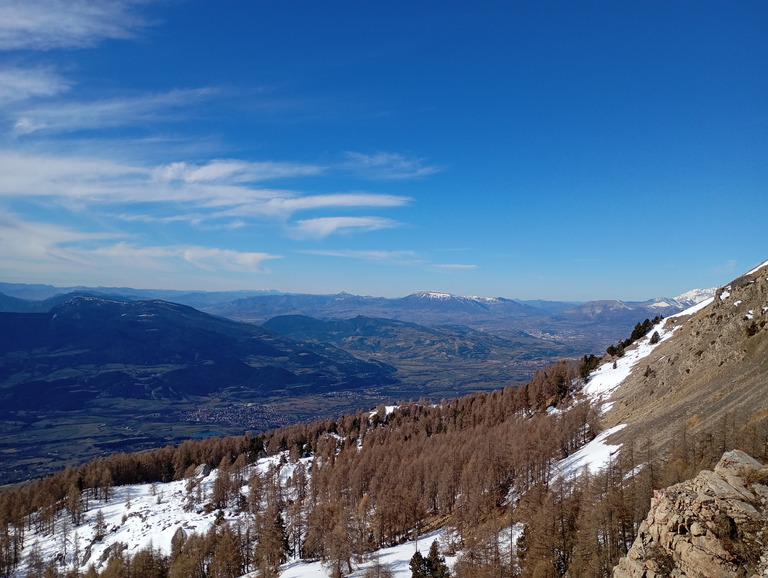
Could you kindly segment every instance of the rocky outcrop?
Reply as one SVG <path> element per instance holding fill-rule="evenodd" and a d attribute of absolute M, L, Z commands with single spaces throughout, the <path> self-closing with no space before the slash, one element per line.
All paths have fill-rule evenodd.
<path fill-rule="evenodd" d="M 654 578 L 664 576 L 698 578 L 747 578 L 768 576 L 768 469 L 739 449 L 725 453 L 713 471 L 703 471 L 693 479 L 655 492 L 647 518 L 640 525 L 638 536 L 627 554 L 614 569 L 614 578 Z"/>

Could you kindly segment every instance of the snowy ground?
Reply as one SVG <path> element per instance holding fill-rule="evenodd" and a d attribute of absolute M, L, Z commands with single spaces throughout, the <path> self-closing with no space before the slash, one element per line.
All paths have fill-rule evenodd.
<path fill-rule="evenodd" d="M 58 518 L 53 535 L 29 531 L 26 543 L 30 547 L 37 541 L 44 560 L 52 560 L 66 551 L 67 568 L 71 569 L 76 555 L 79 559 L 82 571 L 93 562 L 99 570 L 104 568 L 109 546 L 116 543 L 125 543 L 128 556 L 150 546 L 167 555 L 171 553 L 171 539 L 180 527 L 186 532 L 205 533 L 214 523 L 216 511 L 207 514 L 198 507 L 188 512 L 184 510 L 187 479 L 168 483 L 131 485 L 114 488 L 108 503 L 92 500 L 83 524 L 64 530 L 69 524 L 67 514 L 63 511 Z M 432 541 L 447 539 L 448 529 L 441 529 L 403 544 L 377 552 L 379 564 L 388 565 L 396 578 L 411 577 L 409 562 L 417 548 L 426 556 Z M 283 578 L 326 578 L 329 570 L 319 562 L 292 561 L 283 566 L 279 575 Z M 253 467 L 263 473 L 273 466 L 280 466 L 279 478 L 285 485 L 297 466 L 289 463 L 280 465 L 281 455 L 259 460 Z M 102 541 L 93 542 L 95 516 L 100 509 L 103 514 L 108 533 Z M 199 480 L 204 503 L 210 498 L 218 471 L 214 470 L 207 476 Z M 351 576 L 359 578 L 377 560 L 375 555 L 357 568 Z M 239 514 L 229 508 L 225 513 L 225 520 L 236 522 Z M 24 559 L 13 578 L 22 578 L 26 573 L 26 559 Z M 445 557 L 449 568 L 455 563 L 456 557 Z M 83 562 L 90 544 L 90 552 L 87 561 Z M 255 573 L 245 574 L 248 578 L 255 577 Z M 308 466 L 310 459 L 303 459 L 304 464 Z M 247 493 L 247 486 L 241 490 Z"/>
<path fill-rule="evenodd" d="M 585 469 L 594 474 L 606 466 L 622 445 L 611 445 L 606 443 L 606 439 L 614 433 L 624 428 L 627 424 L 620 424 L 603 432 L 590 442 L 566 458 L 557 462 L 554 467 L 555 473 L 552 482 L 562 476 L 568 481 L 578 477 Z"/>
<path fill-rule="evenodd" d="M 82 525 L 72 526 L 65 511 L 58 516 L 53 536 L 32 531 L 27 534 L 26 544 L 30 546 L 38 541 L 44 561 L 50 560 L 66 553 L 67 565 L 70 569 L 75 556 L 79 557 L 82 567 L 85 568 L 92 563 L 102 570 L 104 566 L 100 561 L 109 546 L 115 543 L 123 543 L 127 545 L 126 553 L 130 555 L 143 548 L 150 546 L 170 555 L 172 537 L 179 527 L 188 532 L 205 533 L 214 522 L 216 513 L 205 514 L 202 510 L 186 512 L 183 508 L 187 479 L 166 483 L 120 486 L 113 489 L 108 502 L 91 500 Z M 94 541 L 94 528 L 96 515 L 101 509 L 108 532 L 102 541 Z M 203 496 L 210 496 L 216 476 L 215 471 L 200 482 Z M 13 576 L 18 577 L 24 576 L 27 564 L 23 563 L 21 569 Z M 230 514 L 226 518 L 233 521 L 234 516 Z M 64 532 L 68 525 L 70 531 Z"/>
<path fill-rule="evenodd" d="M 417 549 L 426 557 L 433 540 L 440 542 L 447 530 L 444 528 L 419 537 L 418 541 L 409 541 L 397 546 L 380 550 L 369 561 L 362 564 L 349 577 L 354 578 L 361 578 L 367 569 L 374 565 L 377 555 L 379 564 L 388 566 L 395 578 L 410 578 L 412 574 L 409 565 L 411 558 Z M 285 564 L 281 569 L 280 578 L 327 578 L 329 574 L 327 569 L 319 562 L 306 563 L 299 561 Z M 446 557 L 446 563 L 450 569 L 456 561 L 456 557 Z M 246 576 L 250 578 L 257 575 L 253 573 Z"/>

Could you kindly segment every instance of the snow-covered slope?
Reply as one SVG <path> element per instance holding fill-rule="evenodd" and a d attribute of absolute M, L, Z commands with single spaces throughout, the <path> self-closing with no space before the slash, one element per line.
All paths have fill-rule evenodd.
<path fill-rule="evenodd" d="M 164 483 L 129 485 L 113 488 L 108 501 L 92 500 L 81 524 L 73 525 L 65 509 L 56 518 L 53 530 L 49 532 L 38 530 L 34 521 L 25 539 L 45 562 L 58 559 L 57 566 L 62 574 L 77 567 L 83 572 L 92 564 L 100 571 L 106 567 L 109 554 L 115 545 L 123 544 L 125 555 L 131 556 L 143 549 L 152 548 L 168 556 L 171 552 L 172 539 L 177 532 L 205 534 L 215 524 L 222 521 L 218 510 L 207 509 L 202 505 L 210 500 L 219 470 L 212 470 L 209 475 L 199 475 L 192 479 L 200 489 L 198 497 L 202 501 L 190 508 L 190 494 L 187 490 L 188 479 Z M 396 546 L 377 551 L 365 562 L 356 567 L 352 577 L 362 577 L 366 570 L 377 562 L 390 568 L 395 578 L 410 578 L 409 562 L 417 549 L 425 555 L 434 539 L 441 543 L 450 538 L 449 530 L 442 528 Z M 287 462 L 287 453 L 261 459 L 243 474 L 246 480 L 252 470 L 256 470 L 263 475 L 271 470 L 276 474 L 287 496 L 290 496 L 289 482 L 299 464 L 309 469 L 312 459 L 305 458 L 296 463 Z M 322 563 L 291 559 L 281 567 L 280 578 L 327 578 L 329 571 Z M 246 523 L 248 514 L 233 507 L 223 509 L 223 520 L 233 525 Z M 96 540 L 96 521 L 100 511 L 107 531 L 103 539 Z M 26 558 L 14 574 L 12 578 L 22 578 L 27 575 L 28 564 Z M 446 561 L 450 569 L 455 562 L 456 557 L 447 556 Z M 248 485 L 244 485 L 239 492 L 248 497 Z M 257 575 L 255 571 L 242 576 L 252 578 Z"/>

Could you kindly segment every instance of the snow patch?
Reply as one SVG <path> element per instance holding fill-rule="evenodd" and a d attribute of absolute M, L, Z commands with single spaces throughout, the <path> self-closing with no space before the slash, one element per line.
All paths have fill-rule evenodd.
<path fill-rule="evenodd" d="M 409 564 L 412 557 L 417 550 L 426 556 L 433 541 L 437 539 L 439 544 L 444 533 L 450 532 L 447 528 L 443 528 L 425 535 L 419 536 L 417 540 L 412 540 L 396 546 L 377 551 L 379 564 L 388 566 L 395 578 L 410 578 L 412 574 Z M 296 561 L 282 565 L 280 572 L 280 578 L 328 578 L 329 574 L 328 570 L 320 561 L 308 563 Z M 361 578 L 367 569 L 375 565 L 375 561 L 369 561 L 359 566 L 348 578 Z M 457 556 L 446 556 L 446 564 L 451 571 L 456 561 Z M 246 574 L 248 578 L 255 577 L 257 573 Z"/>
<path fill-rule="evenodd" d="M 595 403 L 603 402 L 602 410 L 607 412 L 610 407 L 605 404 L 607 399 L 630 374 L 634 366 L 642 359 L 648 356 L 658 344 L 670 338 L 677 327 L 667 329 L 664 320 L 653 327 L 646 336 L 639 341 L 622 356 L 613 363 L 604 363 L 591 373 L 586 384 L 583 389 L 583 393 Z M 659 332 L 659 341 L 656 345 L 649 343 L 654 331 Z M 669 319 L 687 314 L 691 310 L 703 307 L 701 303 L 681 313 L 671 317 Z"/>
<path fill-rule="evenodd" d="M 755 273 L 757 272 L 764 267 L 768 266 L 768 260 L 766 260 L 748 272 L 746 275 L 750 275 Z"/>
<path fill-rule="evenodd" d="M 620 449 L 621 445 L 610 445 L 605 441 L 608 437 L 624 428 L 627 424 L 620 424 L 603 432 L 590 442 L 574 453 L 555 464 L 555 473 L 553 481 L 562 476 L 566 480 L 574 479 L 585 470 L 593 474 L 604 468 L 609 462 L 612 456 Z"/>
<path fill-rule="evenodd" d="M 429 291 L 417 291 L 414 295 L 421 298 L 435 299 L 440 300 L 445 300 L 449 299 L 454 296 L 448 293 Z"/>
<path fill-rule="evenodd" d="M 390 405 L 392 406 L 385 406 L 385 416 L 387 416 L 394 412 L 397 407 L 399 406 L 395 405 Z M 372 417 L 378 413 L 378 410 L 374 410 L 370 412 L 369 411 L 369 416 Z"/>

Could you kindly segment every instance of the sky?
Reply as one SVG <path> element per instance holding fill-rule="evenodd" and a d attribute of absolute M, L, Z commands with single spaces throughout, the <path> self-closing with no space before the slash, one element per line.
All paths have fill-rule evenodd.
<path fill-rule="evenodd" d="M 641 300 L 724 284 L 768 257 L 768 6 L 765 2 L 591 1 L 388 2 L 232 0 L 1 0 L 0 5 L 0 282 L 201 290 L 264 289 L 302 293 L 348 293 L 396 298 L 423 289 L 491 297 L 568 300 L 616 299 Z"/>

